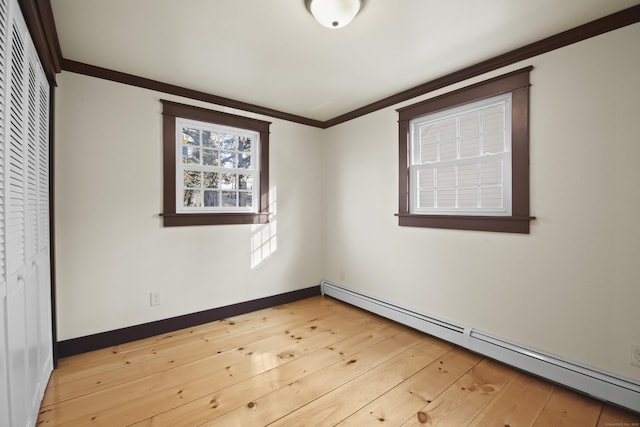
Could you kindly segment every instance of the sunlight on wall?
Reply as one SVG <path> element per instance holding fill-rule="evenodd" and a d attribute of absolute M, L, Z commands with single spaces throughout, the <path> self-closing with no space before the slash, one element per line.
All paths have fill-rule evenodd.
<path fill-rule="evenodd" d="M 269 192 L 269 202 L 270 222 L 261 226 L 258 226 L 252 236 L 250 244 L 251 250 L 250 256 L 251 260 L 251 270 L 256 267 L 277 250 L 277 221 L 275 220 L 276 214 L 276 189 L 272 188 Z"/>

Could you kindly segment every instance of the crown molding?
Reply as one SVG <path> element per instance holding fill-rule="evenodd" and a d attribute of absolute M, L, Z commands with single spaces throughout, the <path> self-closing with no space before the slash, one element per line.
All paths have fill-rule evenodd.
<path fill-rule="evenodd" d="M 288 113 L 215 95 L 157 81 L 66 59 L 62 59 L 61 65 L 63 70 L 154 90 L 242 110 L 261 114 L 271 117 L 324 129 L 340 124 L 428 93 L 504 67 L 620 28 L 640 22 L 640 4 L 623 10 L 516 49 L 419 85 L 325 121 L 317 120 Z M 35 4 L 36 0 L 21 0 L 22 3 Z"/>
<path fill-rule="evenodd" d="M 61 70 L 62 55 L 50 1 L 46 0 L 41 1 L 35 0 L 18 0 L 19 4 L 27 26 L 46 75 L 50 83 L 54 86 L 56 76 Z"/>

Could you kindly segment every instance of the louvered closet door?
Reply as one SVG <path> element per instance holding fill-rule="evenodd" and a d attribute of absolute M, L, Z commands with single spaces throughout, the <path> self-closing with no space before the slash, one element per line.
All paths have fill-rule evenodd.
<path fill-rule="evenodd" d="M 7 33 L 7 4 L 6 0 L 0 0 L 0 71 L 0 117 L 0 425 L 6 426 L 10 425 L 9 398 L 9 375 L 7 359 L 9 355 L 7 347 L 7 285 L 6 262 L 5 239 L 5 175 L 4 171 L 5 165 L 5 149 L 6 135 L 4 123 L 5 112 L 4 95 L 6 88 L 6 82 L 4 72 L 6 61 Z"/>
<path fill-rule="evenodd" d="M 6 206 L 7 238 L 6 246 L 8 278 L 7 309 L 9 364 L 9 385 L 12 427 L 26 425 L 29 418 L 27 361 L 25 271 L 25 150 L 25 105 L 22 100 L 26 98 L 25 80 L 25 49 L 23 36 L 17 23 L 11 21 L 7 71 L 8 75 L 7 112 L 7 151 L 6 184 L 7 202 Z"/>
<path fill-rule="evenodd" d="M 5 99 L 4 181 L 6 237 L 5 247 L 7 288 L 6 307 L 7 362 L 10 426 L 34 425 L 46 383 L 52 369 L 51 308 L 50 290 L 48 172 L 49 86 L 23 20 L 16 0 L 9 0 L 9 23 L 6 34 L 8 39 Z"/>
<path fill-rule="evenodd" d="M 53 362 L 52 327 L 51 309 L 52 305 L 51 285 L 50 250 L 49 168 L 49 156 L 50 86 L 42 69 L 38 85 L 38 104 L 37 118 L 38 124 L 37 141 L 38 147 L 37 178 L 37 242 L 36 265 L 38 296 L 38 363 L 40 381 L 39 385 L 42 392 L 46 387 L 46 382 L 42 383 L 43 379 L 47 379 L 51 371 Z"/>
<path fill-rule="evenodd" d="M 7 296 L 5 234 L 5 157 L 6 135 L 4 122 L 5 112 L 5 101 L 6 81 L 4 72 L 6 64 L 7 30 L 7 5 L 6 0 L 0 0 L 0 71 L 0 118 L 0 426 L 10 426 L 9 380 L 8 370 L 7 328 L 6 318 L 7 314 Z"/>

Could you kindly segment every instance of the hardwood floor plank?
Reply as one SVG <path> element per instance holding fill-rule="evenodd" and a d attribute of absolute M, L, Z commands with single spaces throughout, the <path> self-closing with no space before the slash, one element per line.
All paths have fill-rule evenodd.
<path fill-rule="evenodd" d="M 305 356 L 291 361 L 276 369 L 270 370 L 170 410 L 154 416 L 139 423 L 135 427 L 150 426 L 198 425 L 212 420 L 240 407 L 260 397 L 268 394 L 328 366 L 347 359 L 351 359 L 356 353 L 379 343 L 400 332 L 391 323 L 372 330 L 364 331 Z"/>
<path fill-rule="evenodd" d="M 198 398 L 209 392 L 219 389 L 252 376 L 286 362 L 350 336 L 356 328 L 368 329 L 372 323 L 376 324 L 382 321 L 374 318 L 365 319 L 361 322 L 354 321 L 344 322 L 345 317 L 337 319 L 331 316 L 324 319 L 317 319 L 301 328 L 290 330 L 277 329 L 277 334 L 252 343 L 203 358 L 191 363 L 164 371 L 68 401 L 43 408 L 43 419 L 55 419 L 59 422 L 72 422 L 66 415 L 72 413 L 79 417 L 72 425 L 81 425 L 88 420 L 95 424 L 98 419 L 104 425 L 123 425 L 120 423 L 133 423 L 152 415 L 147 413 L 137 418 L 132 407 L 150 399 L 161 402 L 158 407 L 167 410 Z"/>
<path fill-rule="evenodd" d="M 603 406 L 601 402 L 596 401 L 576 392 L 562 388 L 556 388 L 542 412 L 533 425 L 535 427 L 546 427 L 550 426 L 567 427 L 579 427 L 591 425 L 596 425 Z"/>
<path fill-rule="evenodd" d="M 272 427 L 303 425 L 309 420 L 322 420 L 323 425 L 335 425 L 362 407 L 384 394 L 389 388 L 401 383 L 450 350 L 452 346 L 434 338 L 428 338 L 421 343 L 394 357 L 335 389 L 271 424 Z"/>
<path fill-rule="evenodd" d="M 463 376 L 452 386 L 410 417 L 402 426 L 421 426 L 425 424 L 432 426 L 467 426 L 480 412 L 499 392 L 515 374 L 515 371 L 495 362 L 484 359 Z"/>
<path fill-rule="evenodd" d="M 512 379 L 480 414 L 471 422 L 470 427 L 494 426 L 531 426 L 539 415 L 549 399 L 555 387 L 549 383 L 518 372 Z"/>
<path fill-rule="evenodd" d="M 168 348 L 175 350 L 183 345 L 190 346 L 198 339 L 206 341 L 213 341 L 225 336 L 237 336 L 263 330 L 267 330 L 278 325 L 285 325 L 293 319 L 298 322 L 305 322 L 327 313 L 350 315 L 358 315 L 358 311 L 351 307 L 338 304 L 334 301 L 322 301 L 311 298 L 300 302 L 300 307 L 293 308 L 288 305 L 266 309 L 178 331 L 103 349 L 79 355 L 61 359 L 56 374 L 55 383 L 58 384 L 84 376 L 90 375 L 153 358 L 162 353 L 163 349 Z"/>
<path fill-rule="evenodd" d="M 598 421 L 597 427 L 640 427 L 640 414 L 628 411 L 610 404 L 605 404 L 603 408 L 602 412 Z"/>
<path fill-rule="evenodd" d="M 339 301 L 320 296 L 288 304 L 65 359 L 47 388 L 37 424 L 61 426 L 198 426 L 202 425 L 241 426 L 373 426 L 377 425 L 500 426 L 521 426 L 640 427 L 640 416 L 540 380 Z"/>
<path fill-rule="evenodd" d="M 358 376 L 398 354 L 422 342 L 423 338 L 413 331 L 404 331 L 372 347 L 368 348 L 325 368 L 264 396 L 249 400 L 241 407 L 204 425 L 247 426 L 266 426 L 300 407 L 329 392 L 341 384 Z"/>
<path fill-rule="evenodd" d="M 89 375 L 80 375 L 77 379 L 60 383 L 53 380 L 43 400 L 43 405 L 47 406 L 59 402 L 135 380 L 157 372 L 171 369 L 213 356 L 237 347 L 246 346 L 270 337 L 274 332 L 270 330 L 254 330 L 236 333 L 232 331 L 227 332 L 220 338 L 195 336 L 191 337 L 192 345 L 179 345 L 175 347 L 153 347 L 156 357 L 148 359 L 137 359 L 134 355 L 124 363 L 119 363 L 118 367 L 105 371 Z M 328 329 L 332 326 L 344 321 L 344 315 L 327 315 L 320 320 L 314 319 L 282 325 L 272 325 L 272 328 L 281 326 L 282 331 L 287 331 L 286 326 L 299 326 L 291 331 L 301 338 Z"/>
<path fill-rule="evenodd" d="M 357 427 L 373 425 L 394 426 L 401 425 L 412 414 L 416 413 L 454 383 L 480 361 L 481 357 L 455 346 L 454 348 L 412 376 L 377 399 L 360 409 L 337 425 L 341 427 Z"/>
<path fill-rule="evenodd" d="M 192 327 L 122 344 L 64 358 L 59 361 L 59 368 L 63 369 L 69 366 L 76 368 L 81 366 L 85 363 L 94 364 L 99 363 L 100 359 L 109 358 L 116 354 L 124 355 L 129 352 L 134 351 L 153 346 L 160 342 L 168 342 L 178 340 L 192 334 L 196 334 L 214 330 L 219 328 L 228 323 L 249 323 L 255 327 L 257 320 L 268 321 L 275 315 L 279 314 L 291 314 L 295 310 L 304 311 L 312 308 L 315 309 L 319 306 L 331 304 L 331 300 L 320 301 L 310 298 L 308 299 L 297 301 L 301 304 L 286 304 L 231 317 L 214 322 L 210 322 Z"/>

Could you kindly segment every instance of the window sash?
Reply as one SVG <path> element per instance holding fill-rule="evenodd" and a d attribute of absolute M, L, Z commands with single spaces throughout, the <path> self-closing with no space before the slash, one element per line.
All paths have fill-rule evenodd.
<path fill-rule="evenodd" d="M 259 213 L 260 197 L 260 133 L 244 129 L 181 118 L 176 118 L 176 125 L 175 129 L 176 189 L 175 195 L 176 213 Z M 241 150 L 237 147 L 230 149 L 222 147 L 205 147 L 201 137 L 197 144 L 189 145 L 194 149 L 199 151 L 199 163 L 183 163 L 183 149 L 186 145 L 183 141 L 183 131 L 186 128 L 198 130 L 201 136 L 203 132 L 219 133 L 231 135 L 237 138 L 247 138 L 251 141 L 249 153 L 250 159 L 250 168 L 217 166 L 203 164 L 203 152 L 208 149 L 215 150 L 218 154 L 222 152 L 237 156 L 247 152 Z M 191 173 L 200 174 L 200 185 L 191 187 L 185 185 L 185 174 Z M 200 193 L 199 197 L 201 206 L 185 206 L 184 200 L 188 190 L 194 196 Z M 208 175 L 216 177 L 218 182 L 217 186 L 207 187 L 204 183 Z M 235 176 L 234 185 L 228 181 L 225 188 L 224 175 Z M 251 188 L 241 188 L 240 177 L 244 177 L 246 185 L 250 182 Z M 218 206 L 206 206 L 207 199 L 217 200 Z M 251 206 L 241 206 L 241 200 L 250 200 Z M 225 205 L 225 197 L 228 202 L 234 199 L 234 206 Z M 239 160 L 234 161 L 236 167 Z"/>
<path fill-rule="evenodd" d="M 409 122 L 410 129 L 409 206 L 410 214 L 510 216 L 512 212 L 511 205 L 511 92 L 416 118 Z M 500 145 L 495 141 L 503 141 Z"/>

